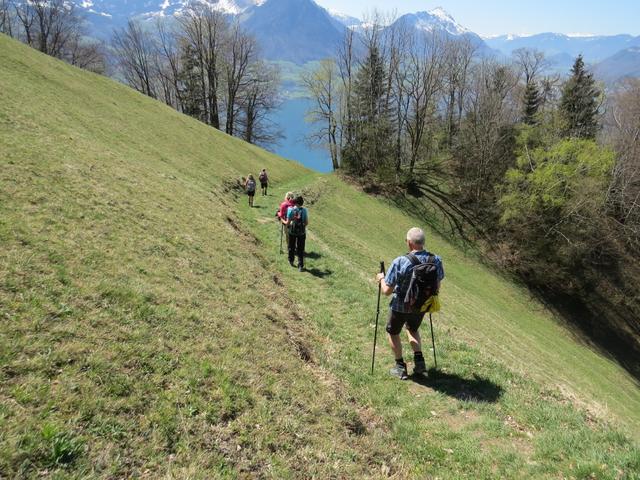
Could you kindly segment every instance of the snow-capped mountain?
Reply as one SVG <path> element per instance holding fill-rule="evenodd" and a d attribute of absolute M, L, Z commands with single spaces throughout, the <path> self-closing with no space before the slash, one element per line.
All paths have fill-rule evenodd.
<path fill-rule="evenodd" d="M 329 12 L 311 0 L 268 0 L 260 5 L 250 9 L 243 16 L 243 24 L 256 38 L 265 58 L 272 60 L 285 60 L 300 64 L 333 56 L 337 46 L 344 36 L 345 27 L 330 16 Z"/>
<path fill-rule="evenodd" d="M 399 20 L 419 30 L 428 31 L 434 31 L 438 30 L 443 31 L 455 36 L 471 33 L 468 29 L 456 22 L 452 16 L 441 7 L 428 11 L 419 12 L 402 16 Z"/>
<path fill-rule="evenodd" d="M 342 22 L 356 24 L 359 20 L 352 17 L 342 16 L 339 21 L 312 0 L 195 0 L 227 15 L 237 16 L 243 24 L 257 39 L 263 54 L 268 60 L 284 60 L 300 63 L 325 58 L 333 54 L 337 42 L 342 39 L 345 27 Z M 131 17 L 145 20 L 161 17 L 172 17 L 178 14 L 194 0 L 76 0 L 76 4 L 86 15 L 89 35 L 106 40 L 110 38 L 114 29 L 123 27 Z"/>
<path fill-rule="evenodd" d="M 360 33 L 366 26 L 360 19 L 323 8 L 313 0 L 195 0 L 228 15 L 238 16 L 245 27 L 257 38 L 265 58 L 272 60 L 285 60 L 297 63 L 303 63 L 332 56 L 335 52 L 335 46 L 342 39 L 346 27 Z M 593 64 L 601 62 L 613 71 L 636 72 L 633 63 L 637 57 L 636 50 L 628 50 L 640 46 L 640 36 L 623 35 L 601 36 L 582 34 L 569 34 L 545 33 L 533 35 L 502 35 L 483 39 L 460 24 L 441 7 L 432 10 L 403 15 L 396 20 L 396 24 L 413 29 L 417 32 L 441 32 L 452 38 L 461 37 L 468 38 L 483 55 L 509 57 L 517 48 L 533 48 L 545 53 L 552 69 L 561 72 L 566 72 L 578 54 L 583 54 L 587 62 Z M 189 4 L 191 0 L 75 0 L 79 8 L 86 13 L 89 35 L 109 40 L 114 28 L 124 26 L 129 18 L 151 19 L 157 17 L 171 17 L 179 14 Z M 626 55 L 614 56 L 624 50 Z M 624 68 L 610 67 L 625 64 Z"/>
<path fill-rule="evenodd" d="M 167 15 L 172 15 L 182 10 L 189 2 L 189 0 L 128 0 L 124 1 L 112 0 L 83 0 L 75 2 L 79 7 L 89 13 L 115 18 L 116 17 L 132 17 L 144 15 L 150 16 Z M 241 13 L 254 6 L 262 4 L 266 0 L 198 0 L 198 2 L 210 6 L 214 9 L 229 14 L 236 15 Z"/>
<path fill-rule="evenodd" d="M 327 11 L 331 17 L 342 25 L 346 27 L 351 29 L 355 29 L 359 27 L 363 22 L 358 18 L 330 9 L 327 9 Z"/>
<path fill-rule="evenodd" d="M 191 0 L 76 0 L 76 5 L 85 13 L 89 26 L 90 34 L 105 39 L 109 38 L 114 28 L 123 27 L 129 18 L 146 19 L 160 17 L 171 17 L 177 15 L 189 4 Z M 209 6 L 213 9 L 231 15 L 239 15 L 250 9 L 262 4 L 267 0 L 197 0 L 197 2 Z"/>
<path fill-rule="evenodd" d="M 482 55 L 489 56 L 496 54 L 478 35 L 456 22 L 454 18 L 442 8 L 439 7 L 429 11 L 406 14 L 397 19 L 392 26 L 398 26 L 404 29 L 414 29 L 417 33 L 430 32 L 439 32 L 451 38 L 467 38 L 476 47 L 478 52 Z"/>

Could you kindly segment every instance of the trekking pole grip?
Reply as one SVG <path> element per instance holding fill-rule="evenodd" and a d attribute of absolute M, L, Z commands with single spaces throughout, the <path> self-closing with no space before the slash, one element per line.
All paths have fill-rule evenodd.
<path fill-rule="evenodd" d="M 381 261 L 380 264 L 380 272 L 384 274 L 386 273 L 385 270 L 385 266 L 384 261 Z"/>

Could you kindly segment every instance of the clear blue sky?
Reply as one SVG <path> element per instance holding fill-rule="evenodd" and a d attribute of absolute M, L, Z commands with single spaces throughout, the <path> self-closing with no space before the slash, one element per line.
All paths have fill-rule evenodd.
<path fill-rule="evenodd" d="M 396 10 L 398 14 L 428 10 L 440 6 L 449 12 L 458 23 L 481 35 L 490 35 L 510 33 L 540 33 L 545 32 L 568 33 L 589 33 L 606 35 L 620 33 L 640 35 L 640 0 L 453 0 L 316 0 L 320 5 L 361 18 L 364 12 L 369 12 L 375 8 L 385 12 Z"/>

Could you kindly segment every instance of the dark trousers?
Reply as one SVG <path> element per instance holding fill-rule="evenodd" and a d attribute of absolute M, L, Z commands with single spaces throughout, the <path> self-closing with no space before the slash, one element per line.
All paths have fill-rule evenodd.
<path fill-rule="evenodd" d="M 298 258 L 298 264 L 303 267 L 304 263 L 304 254 L 305 250 L 306 234 L 300 236 L 288 235 L 288 254 L 289 262 L 293 262 L 296 254 Z"/>

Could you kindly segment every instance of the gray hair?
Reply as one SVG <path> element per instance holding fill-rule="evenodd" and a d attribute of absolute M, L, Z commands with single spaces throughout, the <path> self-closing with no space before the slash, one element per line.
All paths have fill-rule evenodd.
<path fill-rule="evenodd" d="M 425 242 L 425 234 L 423 230 L 419 228 L 415 227 L 407 231 L 406 239 L 415 245 L 420 246 L 424 246 Z"/>

